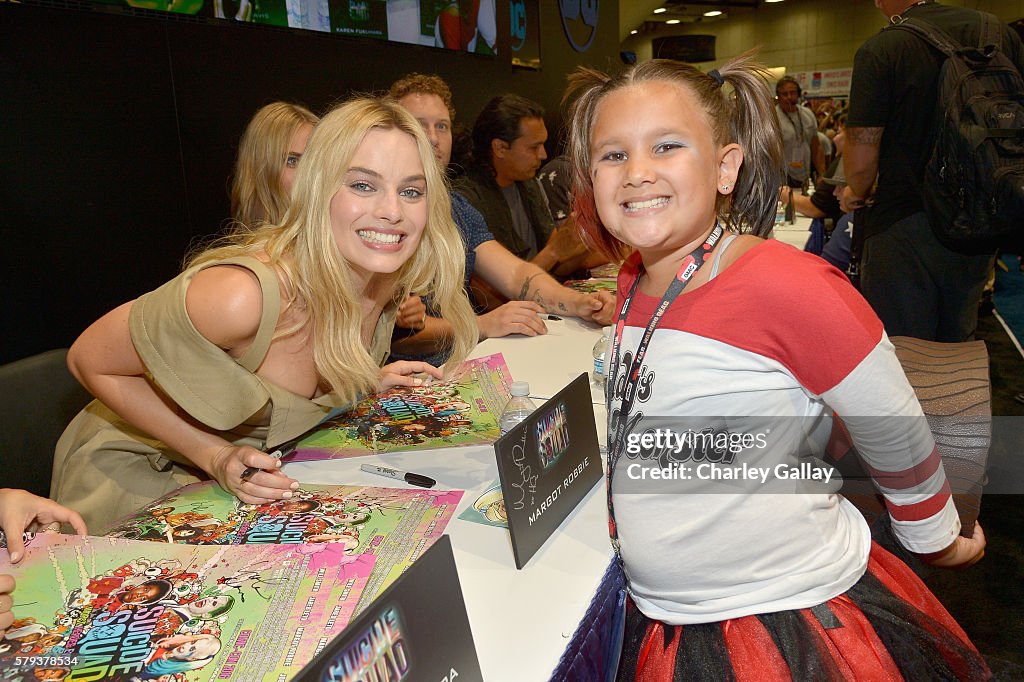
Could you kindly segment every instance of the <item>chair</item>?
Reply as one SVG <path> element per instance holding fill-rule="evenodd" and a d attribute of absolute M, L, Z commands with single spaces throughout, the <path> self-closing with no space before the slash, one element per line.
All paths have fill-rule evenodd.
<path fill-rule="evenodd" d="M 896 354 L 921 405 L 936 443 L 961 521 L 961 535 L 971 536 L 980 509 L 982 489 L 986 481 L 986 466 L 992 437 L 991 389 L 989 375 L 989 358 L 984 342 L 941 343 L 896 335 L 890 339 L 895 346 Z M 831 451 L 833 462 L 844 476 L 843 494 L 858 507 L 872 526 L 886 507 L 871 485 L 857 457 L 846 457 L 853 449 L 840 437 L 832 442 L 844 444 Z"/>
<path fill-rule="evenodd" d="M 0 366 L 0 486 L 22 488 L 38 495 L 49 496 L 55 446 L 66 425 L 92 398 L 70 373 L 66 365 L 67 349 L 56 349 Z"/>

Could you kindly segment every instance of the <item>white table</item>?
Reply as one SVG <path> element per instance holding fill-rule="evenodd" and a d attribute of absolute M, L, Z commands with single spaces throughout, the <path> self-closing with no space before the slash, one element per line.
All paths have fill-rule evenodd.
<path fill-rule="evenodd" d="M 508 531 L 457 518 L 498 477 L 492 446 L 473 446 L 435 450 L 424 450 L 320 462 L 288 463 L 283 470 L 300 481 L 311 483 L 405 486 L 358 470 L 361 463 L 379 464 L 424 474 L 438 480 L 438 488 L 462 489 L 466 491 L 446 531 L 451 539 L 483 676 L 489 682 L 524 682 L 548 680 L 567 643 L 579 623 L 612 556 L 607 533 L 607 510 L 603 483 L 595 486 L 571 515 L 522 570 L 516 570 Z M 520 336 L 485 340 L 474 350 L 473 357 L 502 352 L 514 380 L 529 380 L 533 397 L 547 399 L 579 374 L 592 369 L 592 348 L 600 335 L 600 327 L 568 318 L 546 321 L 548 335 L 530 338 Z M 605 409 L 603 404 L 594 406 L 600 442 L 605 442 Z M 595 402 L 602 402 L 594 386 Z"/>
<path fill-rule="evenodd" d="M 793 224 L 786 222 L 775 226 L 771 237 L 792 245 L 801 250 L 803 250 L 810 235 L 810 226 L 813 219 L 797 214 Z"/>

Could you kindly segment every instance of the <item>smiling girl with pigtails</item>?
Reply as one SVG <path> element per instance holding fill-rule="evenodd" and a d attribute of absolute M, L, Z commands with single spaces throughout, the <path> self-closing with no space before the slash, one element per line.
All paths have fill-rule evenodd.
<path fill-rule="evenodd" d="M 792 480 L 720 486 L 636 480 L 635 471 L 664 464 L 666 454 L 624 448 L 653 415 L 682 432 L 709 419 L 726 424 L 729 432 L 770 433 L 767 450 L 750 447 L 728 457 L 734 465 L 759 463 L 769 453 L 797 463 L 822 453 L 834 412 L 839 415 L 886 497 L 893 533 L 903 546 L 937 566 L 963 566 L 980 559 L 986 541 L 979 526 L 970 538 L 959 536 L 960 524 L 927 422 L 878 319 L 842 273 L 815 257 L 769 238 L 782 170 L 781 138 L 764 75 L 746 54 L 707 74 L 675 60 L 650 60 L 612 77 L 584 68 L 569 77 L 577 220 L 592 245 L 611 255 L 626 246 L 637 249 L 620 270 L 618 312 L 608 370 L 608 493 L 610 534 L 628 583 L 629 604 L 619 679 L 983 679 L 989 671 L 959 626 L 907 566 L 873 542 L 862 514 L 832 489 Z M 675 471 L 695 471 L 698 458 L 675 454 Z"/>

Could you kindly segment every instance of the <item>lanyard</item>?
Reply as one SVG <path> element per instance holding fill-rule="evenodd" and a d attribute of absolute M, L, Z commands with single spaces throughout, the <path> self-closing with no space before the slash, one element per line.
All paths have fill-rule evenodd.
<path fill-rule="evenodd" d="M 609 513 L 609 534 L 617 556 L 621 562 L 612 493 L 612 483 L 614 471 L 625 445 L 628 417 L 636 397 L 637 384 L 643 361 L 654 332 L 670 305 L 683 291 L 693 276 L 705 262 L 723 234 L 723 228 L 716 222 L 715 227 L 704 242 L 685 257 L 676 277 L 672 280 L 646 327 L 626 374 L 618 417 L 611 420 L 611 430 L 608 436 L 608 459 L 606 479 L 607 502 Z M 609 359 L 607 383 L 609 389 L 607 399 L 608 412 L 611 416 L 618 371 L 618 362 L 626 319 L 641 276 L 642 270 L 634 280 L 621 308 L 615 325 L 612 351 Z"/>
<path fill-rule="evenodd" d="M 798 136 L 798 143 L 804 143 L 804 128 L 802 124 L 802 117 L 799 108 L 796 112 L 797 116 L 797 121 L 795 124 L 788 112 L 783 111 L 784 117 L 787 119 L 794 131 Z M 797 126 L 799 123 L 799 129 Z"/>

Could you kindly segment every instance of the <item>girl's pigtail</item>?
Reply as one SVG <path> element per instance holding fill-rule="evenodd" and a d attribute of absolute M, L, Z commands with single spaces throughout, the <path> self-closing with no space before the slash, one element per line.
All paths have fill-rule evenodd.
<path fill-rule="evenodd" d="M 767 85 L 768 73 L 764 68 L 750 61 L 755 51 L 751 50 L 729 62 L 718 70 L 721 75 L 733 88 L 733 101 L 731 121 L 731 137 L 744 149 L 744 160 L 738 176 L 729 211 L 725 218 L 727 225 L 739 231 L 767 237 L 773 227 L 778 191 L 784 173 L 781 135 L 771 95 Z"/>

